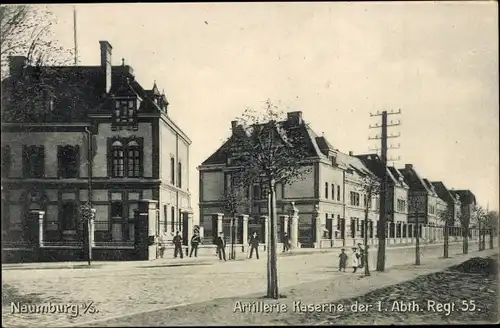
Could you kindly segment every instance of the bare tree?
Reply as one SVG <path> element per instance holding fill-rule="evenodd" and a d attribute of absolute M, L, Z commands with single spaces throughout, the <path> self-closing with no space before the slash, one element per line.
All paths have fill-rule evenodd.
<path fill-rule="evenodd" d="M 232 146 L 228 148 L 228 155 L 232 158 L 241 174 L 243 185 L 250 187 L 255 183 L 266 185 L 270 196 L 268 200 L 269 215 L 270 247 L 268 254 L 268 263 L 270 273 L 267 296 L 274 299 L 279 299 L 278 286 L 277 261 L 277 219 L 276 196 L 276 184 L 290 184 L 304 176 L 311 169 L 307 165 L 307 160 L 309 153 L 306 140 L 308 136 L 305 123 L 299 120 L 282 120 L 283 113 L 268 99 L 262 114 L 248 108 L 239 120 L 241 124 L 232 136 Z"/>
<path fill-rule="evenodd" d="M 438 213 L 438 218 L 444 225 L 443 230 L 444 242 L 443 257 L 448 259 L 449 255 L 449 227 L 454 225 L 453 222 L 454 216 L 453 211 L 454 209 L 447 208 L 446 210 L 443 210 Z"/>
<path fill-rule="evenodd" d="M 420 225 L 419 214 L 421 213 L 422 207 L 426 202 L 422 199 L 421 199 L 419 195 L 412 196 L 414 197 L 409 197 L 409 211 L 413 212 L 415 216 L 414 234 L 415 238 L 415 265 L 421 265 L 420 238 Z"/>
<path fill-rule="evenodd" d="M 2 5 L 0 8 L 0 46 L 2 81 L 8 74 L 8 57 L 14 55 L 21 55 L 27 58 L 27 65 L 57 65 L 68 62 L 71 59 L 72 49 L 66 49 L 59 44 L 53 34 L 52 27 L 58 21 L 51 11 L 49 6 L 43 5 Z"/>
<path fill-rule="evenodd" d="M 81 85 L 85 83 L 77 77 L 67 79 L 71 72 L 67 69 L 61 69 L 61 66 L 68 66 L 72 60 L 73 49 L 68 49 L 60 45 L 52 32 L 52 27 L 57 21 L 49 6 L 39 5 L 5 5 L 0 7 L 1 76 L 2 80 L 2 121 L 12 123 L 43 122 L 49 118 L 53 120 L 53 99 L 68 96 L 72 97 L 71 104 L 64 104 L 65 107 L 75 106 L 79 103 L 77 95 L 88 95 L 88 90 Z M 16 71 L 14 77 L 10 73 L 10 56 L 16 56 L 13 60 Z M 66 121 L 71 118 L 71 111 L 67 111 L 68 115 L 58 118 L 61 121 Z"/>
<path fill-rule="evenodd" d="M 480 251 L 485 249 L 485 241 L 487 226 L 489 218 L 488 217 L 487 212 L 483 207 L 476 205 L 473 210 L 472 215 L 474 222 L 478 224 L 479 236 L 479 242 L 478 246 L 479 250 Z"/>
<path fill-rule="evenodd" d="M 364 236 L 364 272 L 365 276 L 370 276 L 369 261 L 369 247 L 368 243 L 369 213 L 371 206 L 372 200 L 375 196 L 379 194 L 380 188 L 380 181 L 375 175 L 367 174 L 362 179 L 361 187 L 361 191 L 364 196 L 364 212 L 365 216 L 363 224 Z"/>
<path fill-rule="evenodd" d="M 235 259 L 235 253 L 234 249 L 236 230 L 235 220 L 238 213 L 241 213 L 248 204 L 248 199 L 245 194 L 243 190 L 248 188 L 241 183 L 237 172 L 232 174 L 230 183 L 226 186 L 224 195 L 220 200 L 222 207 L 223 212 L 230 215 L 230 238 L 231 248 L 230 259 Z M 247 241 L 243 240 L 242 242 L 244 243 Z"/>
<path fill-rule="evenodd" d="M 498 212 L 494 211 L 489 211 L 487 215 L 488 215 L 487 226 L 488 224 L 489 236 L 489 248 L 492 249 L 494 248 L 494 236 L 497 235 L 499 220 Z"/>

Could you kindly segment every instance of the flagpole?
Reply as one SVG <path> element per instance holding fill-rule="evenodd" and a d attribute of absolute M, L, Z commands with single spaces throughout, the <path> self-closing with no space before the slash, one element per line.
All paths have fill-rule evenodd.
<path fill-rule="evenodd" d="M 78 55 L 77 36 L 77 19 L 76 6 L 73 6 L 73 16 L 74 40 L 74 65 L 77 66 L 78 64 Z"/>

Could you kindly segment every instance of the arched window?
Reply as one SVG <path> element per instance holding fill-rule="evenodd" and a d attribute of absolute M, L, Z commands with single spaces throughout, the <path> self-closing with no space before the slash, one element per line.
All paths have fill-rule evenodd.
<path fill-rule="evenodd" d="M 123 144 L 119 141 L 115 141 L 112 145 L 112 177 L 124 177 L 124 153 Z"/>
<path fill-rule="evenodd" d="M 178 187 L 181 188 L 182 186 L 182 166 L 181 162 L 178 163 L 177 174 L 178 176 L 177 181 Z"/>
<path fill-rule="evenodd" d="M 171 179 L 171 184 L 174 185 L 175 181 L 175 161 L 174 157 L 171 157 L 170 161 L 170 165 L 171 173 L 170 171 Z"/>
<path fill-rule="evenodd" d="M 325 182 L 325 198 L 328 199 L 328 193 L 329 187 L 327 182 Z"/>
<path fill-rule="evenodd" d="M 128 158 L 127 169 L 127 176 L 130 177 L 140 177 L 141 173 L 140 172 L 141 165 L 140 160 L 141 159 L 140 152 L 140 147 L 138 143 L 134 140 L 133 140 L 128 143 L 127 148 L 128 153 L 127 160 Z"/>
<path fill-rule="evenodd" d="M 335 185 L 333 184 L 331 184 L 331 199 L 334 200 L 335 198 Z"/>

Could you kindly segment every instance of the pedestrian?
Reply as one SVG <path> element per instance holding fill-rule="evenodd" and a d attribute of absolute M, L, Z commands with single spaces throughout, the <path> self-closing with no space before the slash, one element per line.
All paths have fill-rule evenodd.
<path fill-rule="evenodd" d="M 226 260 L 226 255 L 225 251 L 226 241 L 225 241 L 223 233 L 221 232 L 217 238 L 216 237 L 217 253 L 218 255 L 220 260 L 224 259 L 225 262 Z"/>
<path fill-rule="evenodd" d="M 167 242 L 168 236 L 166 231 L 165 231 L 160 235 L 159 239 L 159 243 L 160 257 L 163 258 Z"/>
<path fill-rule="evenodd" d="M 258 258 L 259 260 L 259 255 L 258 251 L 259 245 L 259 239 L 256 232 L 253 232 L 253 233 L 249 241 L 250 250 L 249 259 L 251 259 L 253 254 L 254 249 L 255 251 L 257 260 Z"/>
<path fill-rule="evenodd" d="M 283 252 L 289 251 L 290 249 L 290 239 L 287 233 L 285 231 L 283 238 Z"/>
<path fill-rule="evenodd" d="M 359 265 L 359 253 L 357 252 L 357 248 L 352 248 L 352 253 L 353 251 L 351 258 L 353 270 L 353 273 L 356 273 L 357 269 Z"/>
<path fill-rule="evenodd" d="M 191 249 L 189 257 L 192 257 L 194 250 L 194 256 L 197 257 L 197 253 L 198 247 L 201 242 L 201 239 L 198 233 L 199 232 L 195 232 L 191 239 Z"/>
<path fill-rule="evenodd" d="M 176 233 L 176 234 L 173 239 L 174 249 L 174 258 L 177 258 L 178 255 L 180 255 L 180 258 L 183 259 L 182 242 L 182 237 L 179 232 L 178 230 Z"/>
<path fill-rule="evenodd" d="M 360 259 L 359 269 L 364 267 L 365 259 L 364 253 L 364 249 L 361 243 L 358 243 L 358 248 Z"/>
<path fill-rule="evenodd" d="M 339 271 L 341 271 L 345 272 L 346 264 L 348 257 L 346 253 L 344 247 L 343 249 L 342 247 L 341 252 L 339 255 Z"/>

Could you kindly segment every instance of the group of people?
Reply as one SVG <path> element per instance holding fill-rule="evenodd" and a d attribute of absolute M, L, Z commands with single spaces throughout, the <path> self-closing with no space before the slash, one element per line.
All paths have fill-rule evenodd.
<path fill-rule="evenodd" d="M 358 268 L 363 268 L 365 264 L 364 248 L 363 248 L 361 243 L 358 243 L 357 247 L 353 247 L 352 249 L 351 260 L 351 264 L 353 268 L 353 273 L 357 273 L 356 272 Z M 341 252 L 339 255 L 339 271 L 341 271 L 345 272 L 345 271 L 347 264 L 348 256 L 345 252 L 345 248 L 341 248 Z"/>
<path fill-rule="evenodd" d="M 215 238 L 214 243 L 216 246 L 216 256 L 218 256 L 220 260 L 226 261 L 226 254 L 225 250 L 226 246 L 226 241 L 222 232 Z M 255 251 L 256 258 L 259 259 L 259 253 L 258 251 L 260 240 L 256 232 L 253 232 L 249 240 L 249 253 L 247 258 L 251 259 Z M 174 258 L 180 257 L 182 259 L 184 255 L 182 249 L 183 239 L 178 230 L 173 238 L 174 250 Z M 188 257 L 197 256 L 198 247 L 202 242 L 201 238 L 198 232 L 195 232 L 190 241 L 191 248 Z M 160 257 L 163 258 L 166 245 L 167 236 L 164 234 L 159 239 L 159 243 Z M 289 238 L 287 233 L 284 233 L 283 242 L 283 252 L 291 251 L 290 238 Z"/>

